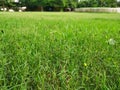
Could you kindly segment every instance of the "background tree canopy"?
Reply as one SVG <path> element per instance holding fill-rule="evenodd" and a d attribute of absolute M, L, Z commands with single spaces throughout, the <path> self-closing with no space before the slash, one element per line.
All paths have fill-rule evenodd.
<path fill-rule="evenodd" d="M 119 0 L 0 0 L 0 6 L 3 6 L 10 7 L 10 8 L 14 6 L 27 6 L 27 9 L 30 10 L 42 10 L 53 11 L 64 10 L 66 8 L 71 8 L 73 9 L 77 7 L 79 8 L 80 7 L 116 7 L 120 6 L 120 2 L 117 1 Z M 14 1 L 19 1 L 18 3 Z"/>
<path fill-rule="evenodd" d="M 118 0 L 80 0 L 79 4 L 78 2 L 78 7 L 115 7 L 119 6 L 118 3 L 119 3 Z"/>

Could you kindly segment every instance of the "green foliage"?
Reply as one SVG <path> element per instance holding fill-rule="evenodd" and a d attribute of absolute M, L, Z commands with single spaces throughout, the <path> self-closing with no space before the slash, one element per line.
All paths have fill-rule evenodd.
<path fill-rule="evenodd" d="M 16 6 L 28 6 L 26 7 L 30 10 L 35 10 L 39 7 L 43 8 L 43 9 L 47 7 L 50 8 L 48 7 L 57 8 L 63 9 L 66 8 L 73 8 L 73 9 L 77 7 L 115 7 L 120 6 L 119 4 L 120 2 L 117 2 L 117 0 L 80 0 L 80 2 L 77 1 L 79 0 L 18 0 L 21 2 L 17 4 L 14 3 L 14 0 L 0 0 L 0 5 L 4 5 L 3 6 L 5 5 L 9 7 Z"/>
<path fill-rule="evenodd" d="M 57 13 L 40 13 L 36 12 L 30 13 L 32 12 L 18 13 L 19 12 L 13 13 L 6 13 L 2 12 L 4 13 L 0 13 L 0 89 L 3 90 L 118 90 L 120 87 L 120 14 L 101 13 L 61 13 L 63 12 Z"/>
<path fill-rule="evenodd" d="M 0 0 L 0 6 L 5 4 L 6 2 L 6 0 Z"/>
<path fill-rule="evenodd" d="M 117 7 L 117 3 L 119 3 L 115 0 L 82 0 L 84 1 L 80 1 L 78 5 L 78 7 Z"/>

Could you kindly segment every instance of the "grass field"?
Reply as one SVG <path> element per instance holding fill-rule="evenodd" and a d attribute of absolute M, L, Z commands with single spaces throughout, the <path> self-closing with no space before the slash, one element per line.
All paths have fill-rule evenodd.
<path fill-rule="evenodd" d="M 112 13 L 113 14 L 107 13 L 64 13 L 60 12 L 60 13 L 39 12 L 9 13 L 0 12 L 0 90 L 119 90 L 120 88 L 120 14 Z"/>

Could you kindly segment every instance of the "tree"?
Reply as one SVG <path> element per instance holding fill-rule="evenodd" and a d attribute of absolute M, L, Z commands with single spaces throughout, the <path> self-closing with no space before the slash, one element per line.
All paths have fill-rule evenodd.
<path fill-rule="evenodd" d="M 80 7 L 117 7 L 117 0 L 80 0 L 79 4 L 77 5 Z"/>
<path fill-rule="evenodd" d="M 0 0 L 0 7 L 1 5 L 4 9 L 6 2 L 6 0 Z"/>
<path fill-rule="evenodd" d="M 120 7 L 120 0 L 117 1 L 117 6 Z"/>
<path fill-rule="evenodd" d="M 107 7 L 117 7 L 117 0 L 106 0 L 106 3 Z"/>
<path fill-rule="evenodd" d="M 77 5 L 77 0 L 23 0 L 20 2 L 24 3 L 25 3 L 25 4 L 28 8 L 33 9 L 37 8 L 39 6 L 42 8 L 48 7 L 49 8 L 50 7 L 64 9 L 66 7 L 75 8 Z"/>

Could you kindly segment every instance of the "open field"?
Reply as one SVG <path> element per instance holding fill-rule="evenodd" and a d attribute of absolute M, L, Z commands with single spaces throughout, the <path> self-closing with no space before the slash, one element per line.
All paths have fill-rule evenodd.
<path fill-rule="evenodd" d="M 113 14 L 105 13 L 65 13 L 59 12 L 61 13 L 36 12 L 32 13 L 28 12 L 20 13 L 6 13 L 0 12 L 0 90 L 119 90 L 120 88 L 120 14 L 111 13 Z"/>

